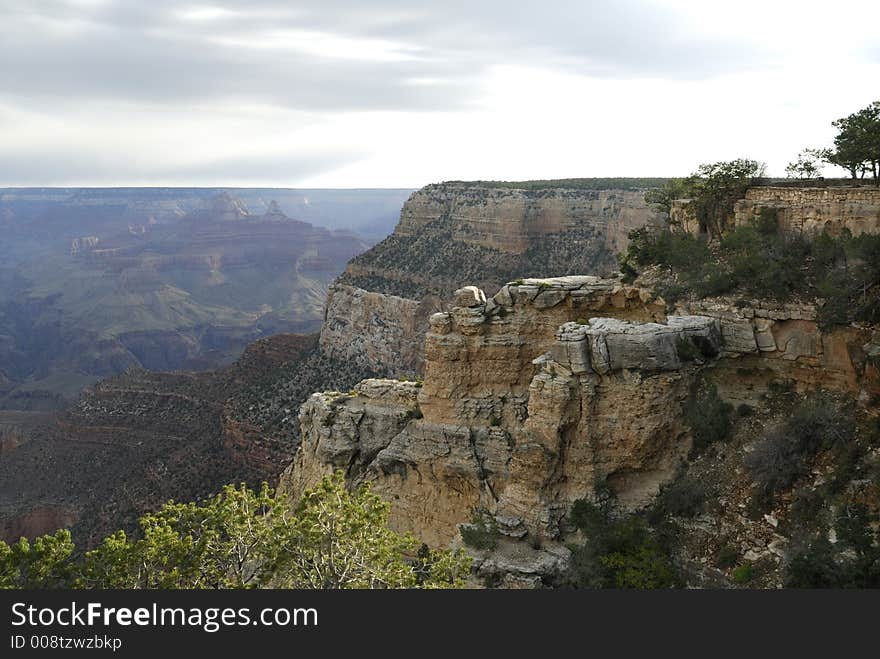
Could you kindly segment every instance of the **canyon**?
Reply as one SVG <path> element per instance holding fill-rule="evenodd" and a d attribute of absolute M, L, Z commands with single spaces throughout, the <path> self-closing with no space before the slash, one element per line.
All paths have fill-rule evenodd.
<path fill-rule="evenodd" d="M 574 506 L 609 491 L 623 516 L 649 510 L 688 472 L 712 492 L 702 517 L 677 519 L 676 561 L 691 585 L 731 586 L 732 572 L 714 566 L 720 552 L 734 546 L 741 561 L 763 567 L 761 586 L 778 587 L 790 542 L 791 492 L 761 517 L 749 513 L 755 487 L 743 465 L 767 429 L 784 423 L 789 406 L 821 389 L 853 404 L 853 418 L 872 419 L 880 399 L 880 330 L 862 322 L 820 331 L 817 319 L 822 300 L 800 298 L 784 302 L 739 294 L 665 301 L 649 271 L 628 283 L 614 270 L 631 228 L 661 228 L 664 219 L 644 202 L 644 189 L 610 189 L 453 182 L 429 186 L 409 196 L 394 234 L 353 259 L 329 287 L 319 335 L 282 334 L 255 342 L 234 364 L 203 373 L 152 373 L 137 368 L 95 385 L 62 415 L 20 411 L 16 423 L 0 424 L 0 481 L 10 483 L 0 494 L 0 516 L 5 534 L 47 530 L 57 522 L 69 523 L 87 544 L 168 498 L 200 498 L 227 482 L 269 483 L 294 498 L 332 472 L 342 470 L 350 487 L 367 484 L 390 505 L 390 525 L 436 547 L 461 546 L 464 530 L 492 531 L 492 548 L 471 548 L 478 582 L 513 587 L 570 585 L 574 546 L 584 540 L 568 519 Z M 736 222 L 747 222 L 772 205 L 782 232 L 849 229 L 877 233 L 873 189 L 818 190 L 765 187 L 751 188 L 737 206 Z M 710 390 L 732 411 L 732 438 L 698 453 L 690 414 Z M 843 485 L 872 506 L 876 498 L 871 479 L 852 477 Z M 825 460 L 811 471 L 814 491 L 833 476 L 834 463 Z M 81 241 L 76 252 L 89 254 L 102 242 Z M 861 459 L 868 466 L 880 453 L 869 447 Z"/>
<path fill-rule="evenodd" d="M 58 409 L 76 398 L 81 388 L 129 368 L 204 370 L 230 364 L 248 344 L 262 337 L 283 332 L 315 332 L 320 327 L 327 287 L 352 256 L 367 249 L 372 239 L 354 233 L 359 228 L 371 237 L 385 226 L 388 205 L 397 206 L 404 191 L 328 191 L 167 189 L 0 189 L 3 239 L 0 252 L 0 409 L 39 410 Z M 334 229 L 291 218 L 285 208 L 316 218 Z"/>

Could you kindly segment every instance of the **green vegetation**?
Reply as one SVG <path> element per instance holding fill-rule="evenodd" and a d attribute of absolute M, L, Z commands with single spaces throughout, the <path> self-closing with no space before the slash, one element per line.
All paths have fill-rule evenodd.
<path fill-rule="evenodd" d="M 613 501 L 600 493 L 597 504 L 583 499 L 575 503 L 569 520 L 587 537 L 584 544 L 573 548 L 574 575 L 578 586 L 588 588 L 609 588 L 642 589 L 670 588 L 680 585 L 680 580 L 671 562 L 668 549 L 654 531 L 639 516 L 615 516 Z"/>
<path fill-rule="evenodd" d="M 461 552 L 431 551 L 409 535 L 402 536 L 387 528 L 389 506 L 365 487 L 350 493 L 340 471 L 304 494 L 294 507 L 264 485 L 258 493 L 244 487 L 227 486 L 220 494 L 199 504 L 169 502 L 157 512 L 140 518 L 141 536 L 136 540 L 119 531 L 108 537 L 95 549 L 76 559 L 68 531 L 36 539 L 31 545 L 25 538 L 10 546 L 0 541 L 0 588 L 88 588 L 201 589 L 273 587 L 319 589 L 352 588 L 428 588 L 461 587 L 469 571 L 469 559 Z"/>
<path fill-rule="evenodd" d="M 491 550 L 496 547 L 500 535 L 495 518 L 485 510 L 475 510 L 470 524 L 461 525 L 459 529 L 463 542 L 469 547 L 480 550 Z"/>
<path fill-rule="evenodd" d="M 787 176 L 800 179 L 812 179 L 818 177 L 822 170 L 821 162 L 825 159 L 822 151 L 813 149 L 805 149 L 798 155 L 796 160 L 788 164 L 785 169 Z"/>
<path fill-rule="evenodd" d="M 877 516 L 870 514 L 867 506 L 858 502 L 850 502 L 842 507 L 835 520 L 834 527 L 837 542 L 831 543 L 826 529 L 821 528 L 803 542 L 800 548 L 792 555 L 786 567 L 786 587 L 795 588 L 880 588 L 880 539 L 876 528 Z"/>
<path fill-rule="evenodd" d="M 777 232 L 775 215 L 768 209 L 750 225 L 739 226 L 729 231 L 717 242 L 710 244 L 695 236 L 670 230 L 652 231 L 641 229 L 631 232 L 629 247 L 621 262 L 621 271 L 630 279 L 650 266 L 660 266 L 664 274 L 657 290 L 670 305 L 684 295 L 701 298 L 725 294 L 739 293 L 785 301 L 798 297 L 815 297 L 825 299 L 818 313 L 818 323 L 823 332 L 855 321 L 880 323 L 880 236 L 865 234 L 854 237 L 846 230 L 836 237 L 824 233 L 809 241 L 800 236 L 787 236 Z"/>
<path fill-rule="evenodd" d="M 772 508 L 776 502 L 794 498 L 782 519 L 782 532 L 792 540 L 785 566 L 785 586 L 790 587 L 817 588 L 875 588 L 880 586 L 880 549 L 877 525 L 877 502 L 880 498 L 880 461 L 866 449 L 871 445 L 876 420 L 859 421 L 852 400 L 819 391 L 801 400 L 792 402 L 784 421 L 778 426 L 770 429 L 746 457 L 745 463 L 758 488 L 750 506 L 757 515 Z M 814 478 L 817 467 L 822 478 Z"/>
<path fill-rule="evenodd" d="M 876 101 L 856 112 L 832 122 L 837 131 L 832 148 L 804 151 L 809 155 L 847 170 L 853 180 L 862 179 L 870 172 L 875 183 L 880 186 L 880 101 Z"/>
<path fill-rule="evenodd" d="M 653 523 L 660 523 L 669 517 L 692 518 L 704 511 L 706 502 L 710 494 L 710 487 L 704 482 L 682 474 L 674 481 L 662 487 L 651 511 L 650 518 Z"/>
<path fill-rule="evenodd" d="M 687 179 L 677 178 L 673 178 L 668 180 L 660 187 L 650 190 L 645 193 L 645 199 L 646 203 L 650 204 L 667 218 L 670 218 L 673 203 L 676 199 L 680 199 L 688 197 L 690 193 L 690 187 Z"/>
<path fill-rule="evenodd" d="M 668 221 L 672 222 L 671 212 L 673 203 L 676 199 L 688 199 L 690 207 L 698 222 L 701 232 L 717 237 L 721 235 L 726 228 L 727 222 L 732 215 L 735 202 L 744 196 L 747 189 L 759 181 L 764 174 L 765 164 L 746 158 L 700 165 L 692 175 L 683 179 L 671 179 L 660 187 L 646 192 L 644 200 L 666 216 Z"/>
<path fill-rule="evenodd" d="M 855 435 L 855 424 L 850 411 L 839 407 L 827 394 L 818 392 L 803 401 L 794 408 L 783 424 L 769 431 L 766 435 L 745 458 L 745 464 L 763 495 L 770 497 L 789 488 L 800 478 L 808 474 L 813 458 L 822 450 L 832 450 L 839 456 L 853 440 Z"/>
<path fill-rule="evenodd" d="M 692 388 L 684 409 L 684 417 L 692 432 L 693 440 L 690 456 L 691 460 L 697 457 L 711 444 L 725 441 L 731 432 L 732 422 L 733 406 L 721 399 L 714 384 L 703 381 L 695 384 Z"/>
<path fill-rule="evenodd" d="M 734 582 L 740 585 L 744 585 L 750 582 L 754 577 L 752 564 L 746 563 L 734 569 L 733 574 Z"/>
<path fill-rule="evenodd" d="M 746 191 L 755 181 L 763 176 L 765 167 L 763 163 L 747 159 L 737 159 L 732 161 L 725 161 L 701 165 L 697 170 L 686 182 L 686 194 L 691 200 L 692 208 L 699 223 L 701 230 L 718 237 L 725 230 L 727 221 L 732 215 L 735 202 L 744 196 Z"/>

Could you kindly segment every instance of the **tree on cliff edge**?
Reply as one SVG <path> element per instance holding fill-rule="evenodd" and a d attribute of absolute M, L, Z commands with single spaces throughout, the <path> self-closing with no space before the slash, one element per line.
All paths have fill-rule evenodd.
<path fill-rule="evenodd" d="M 32 544 L 24 539 L 10 546 L 0 540 L 0 588 L 30 588 L 201 589 L 279 587 L 323 589 L 356 588 L 443 588 L 463 586 L 471 561 L 463 552 L 429 550 L 410 535 L 400 535 L 387 527 L 389 506 L 366 487 L 348 491 L 341 471 L 305 492 L 297 504 L 291 507 L 284 496 L 276 496 L 266 485 L 258 492 L 230 485 L 214 497 L 199 504 L 168 502 L 157 512 L 140 518 L 140 538 L 129 538 L 122 530 L 113 534 L 79 560 L 73 559 L 74 547 L 67 530 L 36 539 Z"/>
<path fill-rule="evenodd" d="M 756 180 L 764 175 L 765 165 L 758 161 L 743 158 L 730 161 L 723 161 L 700 165 L 695 173 L 685 179 L 673 179 L 661 188 L 647 192 L 644 199 L 669 218 L 674 199 L 690 199 L 691 207 L 702 230 L 717 237 L 723 233 L 728 220 L 732 215 L 736 201 L 744 196 L 745 192 Z"/>
<path fill-rule="evenodd" d="M 848 170 L 853 180 L 864 178 L 869 171 L 875 183 L 880 185 L 880 101 L 875 101 L 866 107 L 845 117 L 835 120 L 832 124 L 838 132 L 834 139 L 834 148 L 819 150 L 825 161 Z"/>

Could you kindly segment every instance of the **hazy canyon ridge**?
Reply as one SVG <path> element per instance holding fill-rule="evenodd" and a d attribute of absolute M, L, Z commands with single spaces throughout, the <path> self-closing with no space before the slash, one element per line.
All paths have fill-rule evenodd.
<path fill-rule="evenodd" d="M 31 410 L 56 408 L 75 398 L 82 387 L 135 366 L 154 370 L 203 369 L 231 363 L 251 341 L 280 332 L 313 332 L 320 327 L 327 286 L 342 270 L 349 259 L 392 230 L 400 204 L 410 192 L 402 190 L 165 189 L 161 188 L 95 189 L 0 189 L 0 408 Z"/>

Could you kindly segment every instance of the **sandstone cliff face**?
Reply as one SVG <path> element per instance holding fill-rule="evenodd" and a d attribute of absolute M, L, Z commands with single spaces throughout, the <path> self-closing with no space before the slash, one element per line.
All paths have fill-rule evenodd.
<path fill-rule="evenodd" d="M 791 383 L 798 392 L 807 392 L 818 388 L 846 392 L 866 404 L 880 392 L 880 385 L 870 355 L 875 343 L 875 331 L 867 328 L 848 327 L 838 328 L 828 334 L 820 332 L 816 323 L 816 307 L 811 304 L 788 303 L 784 304 L 756 300 L 748 301 L 721 298 L 682 303 L 677 310 L 681 313 L 697 314 L 719 319 L 723 337 L 723 358 L 710 373 L 725 398 L 735 403 L 754 404 L 771 383 Z"/>
<path fill-rule="evenodd" d="M 351 393 L 315 393 L 301 409 L 302 447 L 281 480 L 281 489 L 296 494 L 333 469 L 344 469 L 353 483 L 368 480 L 392 505 L 392 524 L 433 544 L 448 544 L 476 509 L 490 511 L 503 531 L 513 537 L 558 538 L 560 520 L 574 500 L 591 495 L 596 483 L 609 481 L 629 506 L 644 502 L 674 471 L 679 458 L 687 452 L 690 438 L 675 414 L 686 398 L 697 367 L 680 360 L 677 343 L 690 340 L 709 356 L 721 350 L 718 321 L 705 317 L 665 317 L 663 302 L 644 290 L 596 277 L 565 277 L 510 283 L 489 299 L 475 286 L 460 290 L 452 310 L 432 315 L 426 341 L 425 384 L 380 380 L 365 380 Z"/>
<path fill-rule="evenodd" d="M 410 376 L 423 372 L 424 362 L 422 346 L 430 314 L 449 307 L 443 305 L 464 280 L 492 293 L 505 282 L 519 276 L 567 275 L 585 271 L 610 272 L 616 269 L 616 255 L 625 248 L 629 230 L 662 220 L 644 201 L 644 190 L 590 190 L 547 187 L 537 190 L 502 188 L 484 184 L 447 183 L 428 186 L 413 194 L 404 205 L 394 234 L 350 263 L 331 291 L 320 343 L 326 354 L 351 360 L 374 369 Z"/>
<path fill-rule="evenodd" d="M 560 188 L 533 190 L 488 187 L 477 184 L 445 183 L 428 186 L 414 193 L 403 207 L 396 233 L 403 236 L 415 236 L 439 218 L 445 218 L 453 227 L 453 239 L 464 244 L 490 248 L 516 254 L 523 254 L 537 239 L 583 227 L 594 227 L 602 237 L 605 247 L 615 254 L 625 248 L 629 231 L 657 221 L 657 213 L 645 202 L 643 190 L 583 190 Z"/>
<path fill-rule="evenodd" d="M 818 386 L 853 393 L 866 402 L 877 394 L 878 378 L 869 356 L 878 350 L 874 335 L 851 328 L 822 336 L 816 328 L 812 305 L 747 303 L 718 299 L 684 305 L 667 317 L 664 302 L 649 291 L 611 279 L 583 276 L 521 280 L 506 285 L 490 299 L 477 286 L 457 290 L 450 311 L 432 314 L 425 342 L 424 383 L 368 379 L 349 392 L 315 393 L 301 408 L 302 447 L 280 480 L 280 489 L 295 495 L 335 469 L 344 469 L 352 485 L 368 481 L 391 505 L 391 522 L 400 531 L 410 531 L 430 544 L 448 545 L 477 510 L 489 515 L 503 536 L 544 545 L 525 567 L 506 566 L 532 574 L 542 560 L 556 570 L 564 561 L 558 541 L 564 534 L 563 520 L 574 501 L 592 495 L 597 484 L 610 484 L 623 506 L 636 509 L 650 501 L 662 483 L 672 480 L 692 441 L 681 411 L 695 383 L 703 377 L 717 383 L 721 396 L 735 403 L 753 403 L 775 382 L 791 381 L 796 389 L 806 392 Z"/>
<path fill-rule="evenodd" d="M 392 370 L 399 375 L 412 375 L 423 370 L 423 339 L 427 326 L 427 317 L 438 307 L 430 297 L 420 301 L 380 293 L 342 284 L 333 284 L 328 293 L 325 321 L 321 328 L 320 343 L 322 352 L 330 358 L 348 359 L 362 366 L 379 370 Z"/>
<path fill-rule="evenodd" d="M 777 218 L 783 230 L 794 232 L 819 233 L 826 229 L 834 235 L 847 228 L 855 235 L 880 232 L 880 189 L 867 187 L 851 188 L 842 187 L 830 188 L 753 187 L 748 190 L 745 197 L 736 204 L 734 221 L 737 225 L 747 223 L 761 213 L 762 209 L 773 209 L 777 211 Z"/>
<path fill-rule="evenodd" d="M 844 187 L 800 188 L 777 186 L 755 186 L 747 190 L 744 197 L 735 204 L 733 225 L 747 224 L 755 220 L 766 210 L 774 210 L 780 229 L 786 232 L 816 234 L 827 230 L 831 235 L 837 235 L 846 228 L 854 235 L 880 232 L 880 190 L 875 187 Z M 671 214 L 672 220 L 694 235 L 700 234 L 700 228 L 689 204 L 689 200 L 674 200 Z"/>

